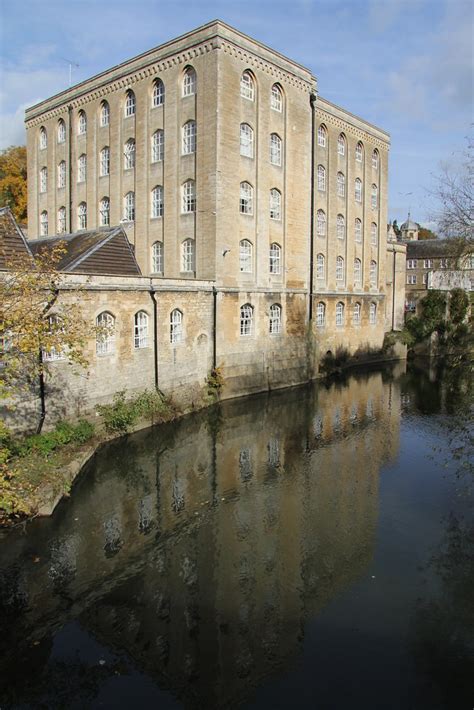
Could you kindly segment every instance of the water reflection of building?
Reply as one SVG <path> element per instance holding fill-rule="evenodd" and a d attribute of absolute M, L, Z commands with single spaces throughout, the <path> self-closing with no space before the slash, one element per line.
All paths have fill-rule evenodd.
<path fill-rule="evenodd" d="M 215 411 L 188 418 L 174 425 L 144 432 L 109 446 L 96 457 L 91 472 L 80 480 L 72 498 L 53 519 L 31 527 L 29 535 L 14 539 L 0 562 L 10 586 L 3 600 L 5 609 L 24 608 L 23 614 L 8 627 L 2 643 L 13 648 L 53 632 L 72 616 L 108 647 L 127 650 L 141 668 L 190 703 L 214 708 L 247 697 L 252 688 L 296 656 L 303 639 L 305 622 L 363 574 L 372 557 L 378 505 L 378 478 L 380 469 L 398 450 L 400 402 L 398 384 L 375 373 L 337 385 L 312 387 L 225 404 L 221 416 Z"/>

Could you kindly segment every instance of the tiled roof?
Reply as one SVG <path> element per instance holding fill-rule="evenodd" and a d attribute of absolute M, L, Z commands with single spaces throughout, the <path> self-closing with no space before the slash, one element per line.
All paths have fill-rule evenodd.
<path fill-rule="evenodd" d="M 0 270 L 5 270 L 9 268 L 9 263 L 14 256 L 24 254 L 32 256 L 26 240 L 20 228 L 17 224 L 13 215 L 9 207 L 0 208 Z"/>
<path fill-rule="evenodd" d="M 470 251 L 468 243 L 464 249 L 461 241 L 455 239 L 433 239 L 427 240 L 402 241 L 407 247 L 407 259 L 416 258 L 431 258 L 429 257 L 441 258 L 459 256 L 463 253 Z M 474 245 L 470 245 L 473 250 Z"/>

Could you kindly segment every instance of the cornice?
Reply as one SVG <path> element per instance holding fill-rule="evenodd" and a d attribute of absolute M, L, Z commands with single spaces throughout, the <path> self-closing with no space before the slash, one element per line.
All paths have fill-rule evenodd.
<path fill-rule="evenodd" d="M 341 118 L 333 113 L 329 108 L 327 108 L 316 101 L 316 116 L 325 123 L 329 123 L 334 126 L 360 140 L 368 140 L 375 146 L 385 151 L 389 149 L 390 145 L 390 136 L 380 129 L 340 107 L 333 107 L 343 114 L 348 118 Z M 357 123 L 363 124 L 363 127 L 359 127 Z"/>

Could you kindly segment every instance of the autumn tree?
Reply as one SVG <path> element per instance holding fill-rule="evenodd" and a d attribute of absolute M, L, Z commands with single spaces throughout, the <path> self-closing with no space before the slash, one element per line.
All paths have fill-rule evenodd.
<path fill-rule="evenodd" d="M 438 237 L 436 233 L 429 229 L 424 227 L 420 227 L 418 234 L 418 240 L 430 240 L 437 239 Z"/>
<path fill-rule="evenodd" d="M 27 160 L 26 147 L 22 146 L 12 146 L 0 152 L 0 207 L 9 206 L 18 222 L 25 223 L 27 219 Z"/>

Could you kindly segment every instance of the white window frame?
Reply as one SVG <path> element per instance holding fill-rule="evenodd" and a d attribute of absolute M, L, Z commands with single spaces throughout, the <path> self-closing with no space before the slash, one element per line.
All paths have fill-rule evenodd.
<path fill-rule="evenodd" d="M 148 347 L 148 315 L 145 311 L 141 310 L 134 314 L 134 349 L 142 349 Z"/>
<path fill-rule="evenodd" d="M 61 189 L 65 188 L 66 184 L 66 163 L 63 159 L 58 165 L 57 174 L 57 189 Z"/>
<path fill-rule="evenodd" d="M 407 262 L 407 269 L 413 269 L 417 268 L 417 259 L 408 259 Z"/>
<path fill-rule="evenodd" d="M 320 124 L 318 128 L 317 137 L 317 142 L 319 147 L 326 148 L 327 142 L 327 130 L 324 124 Z"/>
<path fill-rule="evenodd" d="M 378 203 L 378 190 L 377 185 L 373 184 L 372 183 L 371 194 L 371 205 L 372 209 L 377 209 Z"/>
<path fill-rule="evenodd" d="M 282 326 L 282 308 L 280 304 L 275 303 L 270 306 L 269 313 L 269 333 L 273 335 L 281 334 Z"/>
<path fill-rule="evenodd" d="M 240 307 L 240 337 L 251 337 L 253 333 L 253 307 L 247 303 Z"/>
<path fill-rule="evenodd" d="M 322 253 L 318 253 L 316 259 L 316 276 L 317 280 L 325 280 L 326 276 L 326 272 L 325 257 Z"/>
<path fill-rule="evenodd" d="M 62 360 L 66 357 L 62 348 L 57 349 L 53 346 L 48 350 L 42 348 L 42 360 L 46 362 L 52 362 Z M 61 322 L 61 318 L 55 314 L 51 314 L 47 316 L 48 323 L 52 326 Z M 60 332 L 64 329 L 60 328 L 58 332 Z"/>
<path fill-rule="evenodd" d="M 377 263 L 374 259 L 370 261 L 369 274 L 369 282 L 371 287 L 376 287 L 377 285 L 378 274 L 377 273 Z"/>
<path fill-rule="evenodd" d="M 195 70 L 191 67 L 187 67 L 184 72 L 183 78 L 182 89 L 182 97 L 192 96 L 196 94 L 197 90 L 197 76 Z"/>
<path fill-rule="evenodd" d="M 361 163 L 362 163 L 363 159 L 363 146 L 362 142 L 359 141 L 356 146 L 355 153 L 355 161 Z"/>
<path fill-rule="evenodd" d="M 324 327 L 326 322 L 326 304 L 321 301 L 317 303 L 316 312 L 316 327 Z"/>
<path fill-rule="evenodd" d="M 239 246 L 239 268 L 241 273 L 252 273 L 253 269 L 253 244 L 249 240 L 245 239 L 240 241 Z"/>
<path fill-rule="evenodd" d="M 124 117 L 127 118 L 134 116 L 136 112 L 136 98 L 134 93 L 131 89 L 126 92 L 124 107 Z"/>
<path fill-rule="evenodd" d="M 326 237 L 326 230 L 327 222 L 326 215 L 324 211 L 320 209 L 317 212 L 317 235 L 322 237 Z"/>
<path fill-rule="evenodd" d="M 342 214 L 338 214 L 336 220 L 336 235 L 338 239 L 344 240 L 345 238 L 345 219 L 343 215 Z"/>
<path fill-rule="evenodd" d="M 270 163 L 276 166 L 281 167 L 282 163 L 282 140 L 278 134 L 272 133 L 270 136 Z"/>
<path fill-rule="evenodd" d="M 251 126 L 247 123 L 240 123 L 240 155 L 244 157 L 250 158 L 254 158 L 254 132 Z"/>
<path fill-rule="evenodd" d="M 240 81 L 240 96 L 250 101 L 254 101 L 255 97 L 255 83 L 252 74 L 247 70 L 242 73 Z"/>
<path fill-rule="evenodd" d="M 440 267 L 441 269 L 445 269 L 449 268 L 449 262 L 448 258 L 441 258 L 440 261 Z"/>
<path fill-rule="evenodd" d="M 154 163 L 163 161 L 164 157 L 164 133 L 163 129 L 157 129 L 153 134 L 151 140 L 151 162 Z"/>
<path fill-rule="evenodd" d="M 271 109 L 278 112 L 282 113 L 283 103 L 283 94 L 282 90 L 278 84 L 273 84 L 271 91 Z"/>
<path fill-rule="evenodd" d="M 416 285 L 417 283 L 417 275 L 415 274 L 407 274 L 407 285 Z"/>
<path fill-rule="evenodd" d="M 57 216 L 57 228 L 58 234 L 61 234 L 66 232 L 66 210 L 64 206 L 62 206 L 58 209 Z"/>
<path fill-rule="evenodd" d="M 87 229 L 87 203 L 83 201 L 79 204 L 77 210 L 78 226 L 78 230 Z"/>
<path fill-rule="evenodd" d="M 194 240 L 190 239 L 187 239 L 182 242 L 181 250 L 182 254 L 181 264 L 183 273 L 194 273 L 195 269 L 195 247 Z"/>
<path fill-rule="evenodd" d="M 240 183 L 240 187 L 239 210 L 241 214 L 243 214 L 253 216 L 253 193 L 254 195 L 253 186 L 249 183 L 245 181 Z"/>
<path fill-rule="evenodd" d="M 343 283 L 345 279 L 345 266 L 344 259 L 341 255 L 336 258 L 336 282 Z"/>
<path fill-rule="evenodd" d="M 344 303 L 342 302 L 337 302 L 336 307 L 335 321 L 335 325 L 338 327 L 342 327 L 344 326 L 345 314 L 345 310 Z"/>
<path fill-rule="evenodd" d="M 357 301 L 353 306 L 353 310 L 352 319 L 353 325 L 357 326 L 361 324 L 361 304 Z"/>
<path fill-rule="evenodd" d="M 326 170 L 324 166 L 322 165 L 318 165 L 317 170 L 317 185 L 318 191 L 325 192 L 326 190 Z"/>
<path fill-rule="evenodd" d="M 106 329 L 104 333 L 97 333 L 96 338 L 96 354 L 102 356 L 112 354 L 115 350 L 115 324 L 116 320 L 112 313 L 103 310 L 96 318 L 96 327 Z"/>
<path fill-rule="evenodd" d="M 164 211 L 164 195 L 163 186 L 157 185 L 151 191 L 151 219 L 159 218 L 163 217 Z"/>
<path fill-rule="evenodd" d="M 163 274 L 163 243 L 160 241 L 156 241 L 152 246 L 152 273 Z"/>
<path fill-rule="evenodd" d="M 110 121 L 110 107 L 107 101 L 105 100 L 101 103 L 100 110 L 100 126 L 105 127 L 109 125 Z"/>
<path fill-rule="evenodd" d="M 424 259 L 423 266 L 423 268 L 428 269 L 432 269 L 433 267 L 433 259 L 431 258 L 427 258 L 429 259 Z"/>
<path fill-rule="evenodd" d="M 110 173 L 110 150 L 109 146 L 104 146 L 100 152 L 100 176 L 108 176 Z"/>
<path fill-rule="evenodd" d="M 369 306 L 369 323 L 370 325 L 374 325 L 376 324 L 377 316 L 377 304 L 373 302 L 371 302 Z"/>
<path fill-rule="evenodd" d="M 132 191 L 128 191 L 125 195 L 123 199 L 123 209 L 124 207 L 123 213 L 124 217 L 123 217 L 125 221 L 134 222 L 135 220 L 135 193 Z"/>
<path fill-rule="evenodd" d="M 58 144 L 63 144 L 66 140 L 66 127 L 65 122 L 62 118 L 58 120 L 57 131 L 57 140 Z"/>
<path fill-rule="evenodd" d="M 170 314 L 170 343 L 174 345 L 183 342 L 183 315 L 182 311 L 178 309 L 174 309 Z"/>
<path fill-rule="evenodd" d="M 270 191 L 270 219 L 277 221 L 281 221 L 282 214 L 281 211 L 281 192 L 276 188 L 272 188 Z"/>
<path fill-rule="evenodd" d="M 375 148 L 372 153 L 372 167 L 374 170 L 378 170 L 379 166 L 379 154 L 377 150 Z"/>
<path fill-rule="evenodd" d="M 153 82 L 152 101 L 152 108 L 155 108 L 164 104 L 165 93 L 164 84 L 161 79 L 157 79 Z"/>
<path fill-rule="evenodd" d="M 47 132 L 45 128 L 41 126 L 39 133 L 39 150 L 43 150 L 47 149 Z"/>
<path fill-rule="evenodd" d="M 371 224 L 371 245 L 373 246 L 377 246 L 378 242 L 378 227 L 377 223 L 373 222 Z"/>
<path fill-rule="evenodd" d="M 110 226 L 110 200 L 108 196 L 104 196 L 101 200 L 99 205 L 100 221 L 100 226 Z"/>
<path fill-rule="evenodd" d="M 124 170 L 130 170 L 135 168 L 136 156 L 136 146 L 135 141 L 132 137 L 125 142 L 124 148 Z"/>
<path fill-rule="evenodd" d="M 274 242 L 270 244 L 269 257 L 269 270 L 270 274 L 275 275 L 279 275 L 281 272 L 281 247 L 278 243 Z"/>
<path fill-rule="evenodd" d="M 354 262 L 354 284 L 358 286 L 362 286 L 362 264 L 361 259 L 355 257 Z"/>
<path fill-rule="evenodd" d="M 355 186 L 354 190 L 355 200 L 358 204 L 362 202 L 362 182 L 360 178 L 356 178 L 355 181 Z"/>
<path fill-rule="evenodd" d="M 77 164 L 77 182 L 80 183 L 86 182 L 87 174 L 87 158 L 86 154 L 81 154 L 78 159 Z"/>
<path fill-rule="evenodd" d="M 343 156 L 345 156 L 346 146 L 346 140 L 343 134 L 342 133 L 338 135 L 337 144 L 337 151 L 338 155 Z"/>
<path fill-rule="evenodd" d="M 40 189 L 40 193 L 44 193 L 47 192 L 48 184 L 48 171 L 46 166 L 43 166 L 40 170 L 40 186 L 39 184 Z"/>
<path fill-rule="evenodd" d="M 79 135 L 85 135 L 87 132 L 87 118 L 86 114 L 84 110 L 80 110 L 78 114 L 78 118 L 77 133 Z"/>
<path fill-rule="evenodd" d="M 345 197 L 345 175 L 340 170 L 337 174 L 337 196 L 342 198 Z"/>
<path fill-rule="evenodd" d="M 182 131 L 182 154 L 187 155 L 192 154 L 196 152 L 196 143 L 197 135 L 196 122 L 193 120 L 191 120 L 186 122 L 183 126 Z"/>
<path fill-rule="evenodd" d="M 48 212 L 45 210 L 43 210 L 40 215 L 40 236 L 48 236 L 49 223 Z"/>
<path fill-rule="evenodd" d="M 191 179 L 184 182 L 182 186 L 182 213 L 185 214 L 194 213 L 196 210 L 196 186 L 194 180 Z"/>
<path fill-rule="evenodd" d="M 355 219 L 354 228 L 354 236 L 355 242 L 360 243 L 362 242 L 362 221 L 358 218 Z"/>

